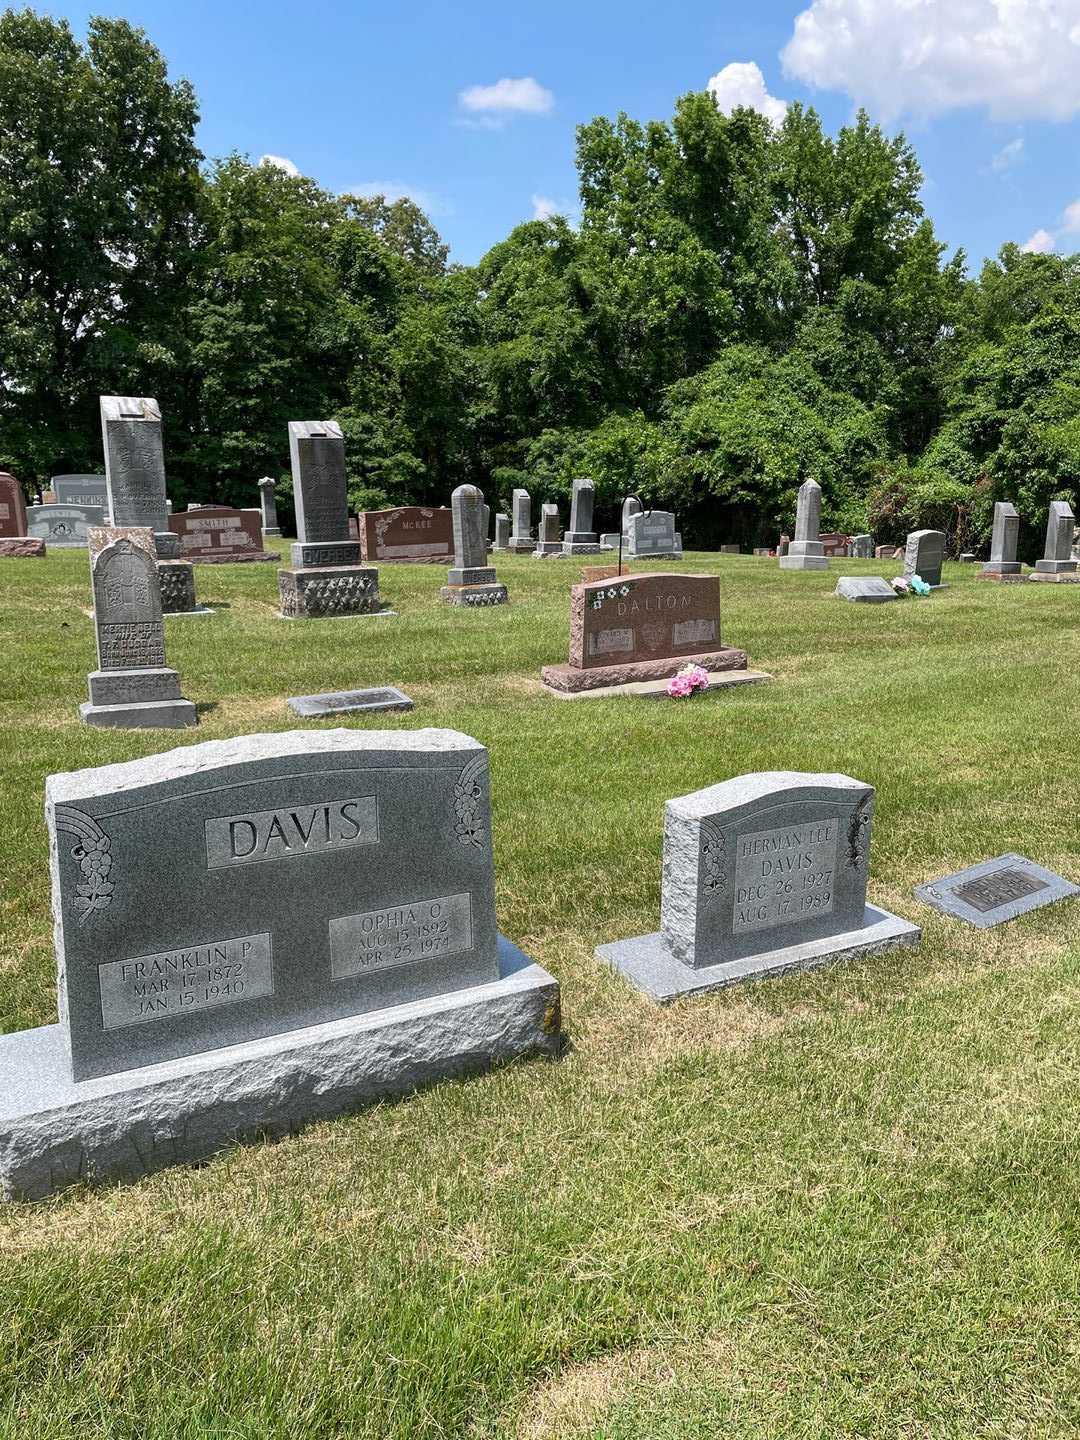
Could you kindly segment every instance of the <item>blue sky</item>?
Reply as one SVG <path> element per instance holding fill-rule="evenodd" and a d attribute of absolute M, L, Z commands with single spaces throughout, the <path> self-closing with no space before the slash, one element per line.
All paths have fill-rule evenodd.
<path fill-rule="evenodd" d="M 410 193 L 427 208 L 458 260 L 471 263 L 519 222 L 551 208 L 573 213 L 575 124 L 623 110 L 640 119 L 667 118 L 678 94 L 714 83 L 724 107 L 742 100 L 777 116 L 787 100 L 811 101 L 832 132 L 862 104 L 889 129 L 904 128 L 917 149 L 927 179 L 923 200 L 949 250 L 962 245 L 976 264 L 1009 239 L 1039 249 L 1080 250 L 1080 0 L 718 0 L 660 4 L 655 0 L 474 0 L 466 4 L 271 0 L 125 0 L 124 5 L 54 5 L 81 37 L 90 13 L 121 14 L 146 30 L 177 74 L 193 82 L 201 103 L 200 145 L 209 157 L 232 150 L 281 157 L 333 190 L 361 188 Z"/>

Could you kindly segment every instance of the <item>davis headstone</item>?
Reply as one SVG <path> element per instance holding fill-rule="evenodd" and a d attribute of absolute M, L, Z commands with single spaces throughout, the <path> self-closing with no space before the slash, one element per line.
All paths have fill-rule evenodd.
<path fill-rule="evenodd" d="M 88 537 L 90 556 L 98 669 L 88 675 L 90 701 L 79 706 L 83 722 L 99 728 L 181 728 L 197 724 L 195 705 L 181 696 L 179 674 L 167 666 L 159 575 L 153 533 L 148 527 L 91 528 Z"/>
<path fill-rule="evenodd" d="M 49 505 L 38 505 L 27 507 L 27 526 L 29 535 L 44 540 L 48 545 L 59 548 L 86 548 L 88 543 L 88 532 L 91 527 L 101 527 L 104 517 L 104 507 L 57 502 Z"/>
<path fill-rule="evenodd" d="M 0 1038 L 0 1181 L 7 1196 L 40 1197 L 71 1181 L 133 1178 L 167 1165 L 204 1158 L 235 1139 L 288 1133 L 306 1122 L 534 1051 L 554 1055 L 559 1041 L 558 985 L 496 932 L 487 751 L 473 739 L 454 731 L 336 731 L 251 736 L 190 747 L 128 763 L 49 777 L 46 789 L 61 1024 Z"/>
<path fill-rule="evenodd" d="M 915 889 L 916 896 L 940 912 L 981 929 L 991 928 L 1033 910 L 1079 894 L 1080 888 L 1056 874 L 1017 854 L 1011 852 Z"/>
<path fill-rule="evenodd" d="M 347 506 L 344 443 L 340 426 L 332 421 L 290 422 L 288 427 L 298 539 L 291 547 L 292 568 L 278 570 L 279 594 L 283 619 L 349 618 L 381 611 L 377 567 L 359 565 L 360 541 L 350 537 L 351 530 Z"/>
<path fill-rule="evenodd" d="M 164 559 L 178 558 L 179 546 L 168 525 L 161 414 L 156 399 L 144 397 L 101 396 L 100 403 L 108 501 L 106 510 L 114 527 L 149 527 L 154 535 L 157 556 Z"/>
<path fill-rule="evenodd" d="M 264 477 L 257 482 L 260 496 L 261 518 L 261 528 L 263 538 L 276 538 L 281 536 L 276 507 L 275 483 L 272 477 Z"/>
<path fill-rule="evenodd" d="M 1077 561 L 1072 552 L 1072 540 L 1075 524 L 1075 517 L 1070 505 L 1064 501 L 1055 501 L 1050 504 L 1046 536 L 1044 557 L 1036 561 L 1035 572 L 1030 579 L 1055 579 L 1076 577 L 1077 572 Z"/>
<path fill-rule="evenodd" d="M 368 562 L 409 563 L 446 563 L 453 553 L 453 528 L 451 511 L 447 508 L 417 507 L 399 507 L 392 509 L 362 512 L 358 517 L 362 557 Z"/>
<path fill-rule="evenodd" d="M 593 518 L 595 495 L 594 483 L 586 478 L 574 479 L 572 486 L 571 513 L 570 528 L 563 538 L 563 551 L 567 555 L 599 553 L 599 538 L 593 527 Z"/>
<path fill-rule="evenodd" d="M 597 953 L 653 999 L 663 1004 L 683 995 L 719 989 L 741 981 L 918 943 L 920 928 L 866 903 L 874 788 L 844 775 L 766 772 L 738 777 L 666 803 L 660 932 L 598 947 Z"/>
<path fill-rule="evenodd" d="M 484 501 L 482 492 L 473 485 L 461 485 L 453 493 L 451 499 L 454 540 L 454 566 L 448 571 L 448 583 L 439 591 L 443 600 L 456 606 L 475 607 L 500 605 L 508 602 L 507 587 L 497 581 L 495 568 L 487 564 L 487 548 L 483 517 Z"/>
<path fill-rule="evenodd" d="M 940 588 L 946 538 L 944 531 L 925 529 L 909 533 L 904 552 L 904 575 L 909 578 L 916 575 L 932 588 Z"/>
<path fill-rule="evenodd" d="M 543 684 L 558 692 L 572 693 L 670 678 L 688 662 L 712 672 L 747 670 L 746 652 L 721 645 L 719 577 L 676 574 L 627 575 L 573 586 L 571 592 L 569 663 L 543 667 Z"/>
<path fill-rule="evenodd" d="M 0 471 L 0 537 L 9 538 L 23 537 L 27 535 L 27 520 L 25 499 L 21 484 L 9 473 Z"/>
<path fill-rule="evenodd" d="M 51 477 L 51 487 L 55 495 L 56 503 L 100 507 L 104 514 L 108 515 L 108 498 L 106 476 L 97 474 L 70 474 Z"/>
<path fill-rule="evenodd" d="M 780 568 L 787 570 L 824 570 L 829 567 L 820 537 L 821 489 L 816 481 L 809 479 L 799 488 L 797 505 L 796 536 L 784 553 L 782 546 L 779 561 Z"/>
<path fill-rule="evenodd" d="M 1023 565 L 1016 559 L 1019 534 L 1019 516 L 1011 502 L 996 502 L 994 511 L 990 561 L 982 566 L 977 578 L 995 580 L 1013 578 L 1021 574 Z"/>
<path fill-rule="evenodd" d="M 558 506 L 552 502 L 544 502 L 541 506 L 537 545 L 534 554 L 537 558 L 563 553 L 563 548 Z"/>

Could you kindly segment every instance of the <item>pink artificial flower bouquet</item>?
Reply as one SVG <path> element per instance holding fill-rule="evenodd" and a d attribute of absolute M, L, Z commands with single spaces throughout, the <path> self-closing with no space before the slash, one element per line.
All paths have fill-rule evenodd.
<path fill-rule="evenodd" d="M 686 666 L 670 679 L 667 686 L 667 694 L 673 698 L 687 698 L 691 696 L 698 690 L 706 690 L 709 686 L 708 673 L 700 666 L 692 664 Z"/>

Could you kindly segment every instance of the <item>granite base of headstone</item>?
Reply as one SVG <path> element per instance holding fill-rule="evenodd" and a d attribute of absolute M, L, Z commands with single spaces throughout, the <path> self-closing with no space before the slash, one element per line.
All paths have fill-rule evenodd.
<path fill-rule="evenodd" d="M 980 929 L 992 928 L 1031 911 L 1080 894 L 1080 887 L 1020 855 L 1011 852 L 916 888 L 914 895 L 941 913 Z"/>
<path fill-rule="evenodd" d="M 559 984 L 497 932 L 486 749 L 467 736 L 446 730 L 372 731 L 338 729 L 254 736 L 184 748 L 140 760 L 48 778 L 46 790 L 61 1023 L 0 1037 L 0 1192 L 8 1199 L 42 1199 L 70 1183 L 134 1180 L 170 1165 L 203 1161 L 234 1142 L 287 1135 L 307 1124 L 531 1054 L 556 1057 L 560 1043 Z"/>
<path fill-rule="evenodd" d="M 287 704 L 296 714 L 306 718 L 315 718 L 353 712 L 379 713 L 383 712 L 410 711 L 414 708 L 414 702 L 401 689 L 391 686 L 340 692 L 333 692 L 288 698 Z"/>
<path fill-rule="evenodd" d="M 173 616 L 199 616 L 212 614 L 210 607 L 198 603 L 196 594 L 194 568 L 192 563 L 183 561 L 159 561 L 157 566 L 160 586 L 163 614 Z"/>
<path fill-rule="evenodd" d="M 19 558 L 45 558 L 47 551 L 46 542 L 40 538 L 22 537 L 0 537 L 0 557 Z"/>
<path fill-rule="evenodd" d="M 881 603 L 895 600 L 899 597 L 891 585 L 881 577 L 873 576 L 846 577 L 840 576 L 834 594 L 839 598 L 858 603 Z"/>
<path fill-rule="evenodd" d="M 746 652 L 721 645 L 719 577 L 661 573 L 621 576 L 572 586 L 571 594 L 569 663 L 543 667 L 542 684 L 558 695 L 616 691 L 620 688 L 672 678 L 684 665 L 698 665 L 713 677 L 748 670 Z"/>
<path fill-rule="evenodd" d="M 99 668 L 88 675 L 89 701 L 79 706 L 82 722 L 97 728 L 186 728 L 197 724 L 196 706 L 181 694 L 179 673 L 166 664 L 160 581 L 153 534 L 147 527 L 91 528 L 88 537 L 94 605 L 94 618 Z"/>
<path fill-rule="evenodd" d="M 596 953 L 651 999 L 662 1004 L 736 984 L 917 944 L 922 934 L 918 926 L 866 902 L 874 789 L 844 775 L 770 772 L 741 776 L 666 803 L 660 932 L 597 947 Z"/>

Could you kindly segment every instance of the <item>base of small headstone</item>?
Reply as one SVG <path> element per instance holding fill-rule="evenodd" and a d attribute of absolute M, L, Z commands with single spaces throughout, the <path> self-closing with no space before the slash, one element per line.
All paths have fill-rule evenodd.
<path fill-rule="evenodd" d="M 567 556 L 595 554 L 600 553 L 600 542 L 597 534 L 590 532 L 568 532 L 564 534 L 561 549 L 562 553 Z"/>
<path fill-rule="evenodd" d="M 9 1200 L 39 1200 L 75 1182 L 134 1181 L 168 1166 L 203 1161 L 234 1142 L 285 1137 L 304 1127 L 388 1098 L 404 1096 L 437 1081 L 469 1075 L 530 1054 L 556 1058 L 560 1047 L 559 982 L 500 935 L 498 980 L 473 988 L 108 1076 L 73 1083 L 63 1027 L 57 1024 L 0 1036 L 0 1195 Z"/>
<path fill-rule="evenodd" d="M 670 561 L 681 561 L 685 558 L 682 550 L 663 552 L 636 552 L 624 548 L 624 559 L 629 560 L 646 561 L 651 562 L 659 560 Z"/>
<path fill-rule="evenodd" d="M 295 713 L 306 718 L 314 718 L 357 711 L 366 712 L 411 711 L 414 707 L 413 700 L 396 687 L 388 686 L 344 692 L 333 692 L 288 698 L 287 703 Z"/>
<path fill-rule="evenodd" d="M 1080 888 L 1057 874 L 1018 854 L 1008 853 L 914 889 L 916 897 L 942 914 L 962 921 L 978 929 L 993 928 L 1030 911 L 1080 894 Z"/>
<path fill-rule="evenodd" d="M 561 555 L 563 552 L 562 542 L 538 542 L 534 550 L 531 552 L 534 558 L 544 558 Z"/>
<path fill-rule="evenodd" d="M 620 665 L 599 666 L 594 668 L 576 668 L 566 663 L 543 667 L 540 679 L 550 690 L 573 693 L 591 691 L 604 687 L 617 687 L 655 681 L 666 682 L 687 665 L 696 665 L 711 673 L 723 673 L 748 670 L 747 652 L 732 648 L 725 648 L 716 651 Z"/>
<path fill-rule="evenodd" d="M 179 614 L 193 612 L 197 607 L 193 566 L 191 562 L 179 561 L 159 561 L 157 567 L 160 586 L 162 614 Z"/>
<path fill-rule="evenodd" d="M 1070 572 L 1066 571 L 1058 573 L 1038 572 L 1033 572 L 1027 576 L 1027 580 L 1041 583 L 1074 584 L 1080 584 L 1080 573 L 1074 570 Z"/>
<path fill-rule="evenodd" d="M 383 613 L 379 593 L 378 568 L 348 565 L 300 569 L 283 569 L 278 571 L 279 593 L 282 617 L 288 619 L 304 619 L 350 617 Z"/>
<path fill-rule="evenodd" d="M 559 690 L 545 684 L 541 687 L 554 698 L 567 701 L 622 697 L 654 699 L 668 698 L 669 678 L 649 681 L 599 687 L 594 689 L 574 691 Z M 735 686 L 760 683 L 774 678 L 770 673 L 751 670 L 708 672 L 709 690 L 727 689 Z"/>
<path fill-rule="evenodd" d="M 501 605 L 509 602 L 507 586 L 502 582 L 493 584 L 469 585 L 447 585 L 440 588 L 440 599 L 450 605 L 469 607 L 480 607 Z"/>
<path fill-rule="evenodd" d="M 741 983 L 824 966 L 918 944 L 921 938 L 921 928 L 880 908 L 867 905 L 862 929 L 790 946 L 736 961 L 695 969 L 670 956 L 660 932 L 600 946 L 595 951 L 598 958 L 609 964 L 649 998 L 662 1005 L 684 997 L 713 992 Z"/>
<path fill-rule="evenodd" d="M 0 539 L 0 557 L 19 558 L 46 558 L 46 543 L 43 539 L 27 537 L 8 537 Z"/>
<path fill-rule="evenodd" d="M 271 539 L 277 539 L 282 538 L 282 533 L 281 528 L 276 528 L 262 529 L 261 533 L 264 540 Z"/>
<path fill-rule="evenodd" d="M 83 723 L 99 728 L 169 729 L 188 728 L 198 724 L 196 709 L 194 702 L 182 698 L 165 700 L 102 705 L 85 702 L 80 705 L 80 717 Z"/>
<path fill-rule="evenodd" d="M 809 556 L 793 555 L 789 554 L 779 557 L 778 565 L 781 569 L 787 571 L 820 571 L 829 569 L 829 560 L 824 556 Z"/>
<path fill-rule="evenodd" d="M 982 569 L 975 574 L 975 579 L 981 581 L 988 581 L 1001 584 L 1022 583 L 1029 579 L 1025 573 L 994 571 Z"/>
<path fill-rule="evenodd" d="M 507 548 L 511 553 L 524 554 L 530 554 L 534 551 L 536 544 L 536 540 L 529 538 L 517 538 L 511 537 L 509 544 Z"/>
<path fill-rule="evenodd" d="M 214 607 L 197 603 L 192 609 L 177 611 L 163 611 L 164 619 L 184 618 L 210 615 L 214 613 Z M 93 618 L 93 611 L 86 612 Z"/>
<path fill-rule="evenodd" d="M 220 555 L 206 555 L 194 557 L 190 563 L 201 565 L 215 565 L 260 562 L 272 562 L 281 563 L 281 553 L 263 550 L 256 551 L 238 552 Z"/>

